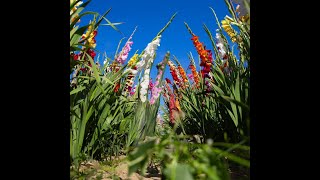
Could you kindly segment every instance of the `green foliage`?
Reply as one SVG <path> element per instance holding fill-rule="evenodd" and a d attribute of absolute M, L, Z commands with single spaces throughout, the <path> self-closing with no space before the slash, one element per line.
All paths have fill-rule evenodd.
<path fill-rule="evenodd" d="M 187 135 L 200 135 L 203 137 L 202 142 L 204 142 L 208 139 L 212 139 L 216 142 L 222 141 L 238 143 L 243 139 L 249 140 L 250 104 L 249 92 L 250 68 L 250 56 L 249 51 L 250 47 L 249 38 L 248 24 L 242 22 L 238 22 L 229 17 L 235 26 L 237 26 L 240 32 L 237 38 L 237 46 L 239 50 L 238 59 L 231 49 L 226 37 L 223 33 L 220 25 L 213 9 L 211 8 L 219 27 L 217 31 L 221 38 L 226 51 L 227 63 L 227 70 L 223 67 L 225 63 L 220 56 L 216 44 L 218 43 L 206 25 L 203 26 L 212 44 L 214 50 L 215 60 L 211 67 L 210 77 L 208 85 L 210 87 L 208 91 L 203 78 L 199 83 L 199 88 L 194 88 L 194 86 L 190 86 L 186 89 L 178 88 L 179 100 L 180 106 L 186 117 L 180 122 L 184 125 L 179 127 L 177 132 L 181 132 L 181 128 Z M 192 36 L 194 33 L 186 22 L 185 24 L 187 29 Z M 189 58 L 193 64 L 195 61 L 191 55 Z M 232 5 L 228 4 L 229 10 L 232 10 Z M 249 65 L 245 67 L 245 62 Z M 166 108 L 169 108 L 168 103 Z"/>
<path fill-rule="evenodd" d="M 198 144 L 190 143 L 190 138 L 183 136 L 174 134 L 172 130 L 167 132 L 171 134 L 165 134 L 159 137 L 148 137 L 145 142 L 140 143 L 135 150 L 130 153 L 128 157 L 129 163 L 129 174 L 130 174 L 139 170 L 145 175 L 146 170 L 152 159 L 160 159 L 162 168 L 163 175 L 168 179 L 172 180 L 183 179 L 214 179 L 221 180 L 231 179 L 228 170 L 230 164 L 247 167 L 251 167 L 247 157 L 240 157 L 239 153 L 234 155 L 235 150 L 240 151 L 244 151 L 246 155 L 250 149 L 248 146 L 237 144 L 216 144 L 209 141 L 207 144 Z"/>
<path fill-rule="evenodd" d="M 89 1 L 76 8 L 76 2 L 72 3 L 70 7 L 70 11 L 76 9 L 70 16 L 70 68 L 73 75 L 70 87 L 70 154 L 71 162 L 78 168 L 81 161 L 90 158 L 101 160 L 107 158 L 111 159 L 112 156 L 117 156 L 131 146 L 133 141 L 137 138 L 142 139 L 146 136 L 154 133 L 155 121 L 151 121 L 156 118 L 160 102 L 159 97 L 155 104 L 151 105 L 147 102 L 142 104 L 138 99 L 138 94 L 131 97 L 122 94 L 128 73 L 125 73 L 126 65 L 121 67 L 117 70 L 106 71 L 106 66 L 110 68 L 111 64 L 100 68 L 98 63 L 96 63 L 87 50 L 93 50 L 88 44 L 89 36 L 82 38 L 84 33 L 90 34 L 99 27 L 102 20 L 106 20 L 108 24 L 116 30 L 120 32 L 115 26 L 118 23 L 112 23 L 104 17 L 110 12 L 111 8 L 97 20 L 99 14 L 92 12 L 87 12 L 81 13 L 89 2 Z M 89 24 L 82 27 L 75 26 L 76 22 L 82 17 L 93 13 L 94 18 Z M 170 24 L 175 16 L 174 14 L 169 21 L 157 35 L 161 35 Z M 72 56 L 77 52 L 82 55 L 80 60 L 74 60 Z M 116 91 L 116 86 L 120 83 L 120 88 Z M 110 63 L 112 59 L 105 57 Z M 142 114 L 139 118 L 135 114 Z"/>
<path fill-rule="evenodd" d="M 181 110 L 185 115 L 185 118 L 175 119 L 176 123 L 173 127 L 169 123 L 169 118 L 170 114 L 168 101 L 164 98 L 166 106 L 163 109 L 165 122 L 162 126 L 157 128 L 157 136 L 150 138 L 150 141 L 140 144 L 128 158 L 130 162 L 136 162 L 129 165 L 130 172 L 141 170 L 143 173 L 150 162 L 154 159 L 160 159 L 163 175 L 168 179 L 230 179 L 234 172 L 240 171 L 244 172 L 243 178 L 248 177 L 250 166 L 250 100 L 249 92 L 250 82 L 250 32 L 249 23 L 240 21 L 237 16 L 232 5 L 229 1 L 226 1 L 228 8 L 234 19 L 226 17 L 231 23 L 230 27 L 235 25 L 238 30 L 235 43 L 239 51 L 239 55 L 235 55 L 223 31 L 228 31 L 225 26 L 221 26 L 213 9 L 211 8 L 217 22 L 218 28 L 217 32 L 221 37 L 220 42 L 225 47 L 227 60 L 227 66 L 225 59 L 220 56 L 220 49 L 217 48 L 217 39 L 213 38 L 212 34 L 206 25 L 203 26 L 212 44 L 215 57 L 215 61 L 211 67 L 209 86 L 209 90 L 207 89 L 203 76 L 198 88 L 193 84 L 185 88 L 178 87 L 175 82 L 172 87 L 176 90 L 175 95 L 179 102 Z M 194 33 L 186 22 L 187 29 L 192 36 Z M 191 54 L 189 58 L 194 65 L 195 61 Z M 143 153 L 144 149 L 148 143 L 148 150 Z M 175 58 L 177 65 L 180 62 Z M 249 66 L 244 66 L 246 62 Z M 140 152 L 138 156 L 136 152 Z"/>

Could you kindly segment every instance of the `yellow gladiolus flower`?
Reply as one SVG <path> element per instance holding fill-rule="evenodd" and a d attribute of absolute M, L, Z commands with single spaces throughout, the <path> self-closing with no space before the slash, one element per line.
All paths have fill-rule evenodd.
<path fill-rule="evenodd" d="M 132 58 L 129 60 L 128 65 L 129 67 L 133 65 L 137 62 L 138 58 L 138 54 L 134 54 Z"/>
<path fill-rule="evenodd" d="M 230 24 L 228 19 L 223 20 L 221 21 L 222 25 L 221 27 L 225 30 L 229 37 L 231 38 L 232 42 L 236 42 L 236 40 L 237 40 L 235 31 L 233 30 Z"/>
<path fill-rule="evenodd" d="M 223 27 L 223 25 L 228 25 L 230 24 L 225 20 L 222 20 L 221 22 Z"/>

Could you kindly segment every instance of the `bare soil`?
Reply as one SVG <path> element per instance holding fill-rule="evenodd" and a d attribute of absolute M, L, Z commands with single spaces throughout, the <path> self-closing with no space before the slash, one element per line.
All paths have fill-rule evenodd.
<path fill-rule="evenodd" d="M 97 161 L 93 160 L 86 162 L 81 163 L 79 170 L 80 174 L 83 174 L 83 176 L 73 179 L 82 180 L 113 180 L 117 179 L 122 180 L 161 180 L 160 168 L 157 167 L 149 168 L 145 176 L 140 175 L 142 174 L 136 173 L 132 173 L 129 177 L 128 174 L 128 166 L 127 162 L 122 159 L 126 158 L 124 156 L 120 156 L 119 158 L 119 162 L 114 165 L 106 165 Z"/>

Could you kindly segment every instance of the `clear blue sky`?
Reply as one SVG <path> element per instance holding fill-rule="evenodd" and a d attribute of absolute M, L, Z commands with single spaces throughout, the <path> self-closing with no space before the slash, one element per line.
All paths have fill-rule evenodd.
<path fill-rule="evenodd" d="M 116 27 L 125 35 L 123 35 L 114 30 L 109 26 L 102 26 L 98 28 L 97 45 L 96 49 L 101 52 L 106 52 L 109 57 L 113 57 L 120 39 L 124 37 L 129 37 L 136 26 L 139 26 L 133 37 L 133 45 L 129 55 L 128 59 L 133 55 L 136 50 L 140 53 L 168 21 L 175 12 L 179 12 L 169 27 L 162 35 L 160 46 L 158 49 L 155 64 L 162 60 L 166 51 L 170 51 L 171 55 L 175 55 L 186 70 L 189 64 L 187 53 L 191 51 L 197 63 L 198 57 L 195 49 L 190 39 L 191 37 L 184 24 L 184 21 L 188 23 L 194 33 L 199 36 L 201 42 L 204 42 L 208 49 L 214 50 L 206 33 L 203 28 L 203 22 L 207 25 L 214 36 L 217 25 L 214 16 L 209 7 L 214 9 L 220 21 L 227 15 L 230 16 L 224 0 L 150 0 L 92 0 L 85 11 L 93 11 L 102 14 L 112 7 L 112 11 L 105 17 L 112 22 L 124 22 Z M 151 76 L 154 80 L 157 72 L 155 66 L 151 72 Z M 164 76 L 171 78 L 168 65 Z M 87 16 L 88 18 L 81 19 L 82 23 L 87 23 L 92 16 Z M 120 47 L 121 49 L 126 39 Z M 188 74 L 191 72 L 188 69 Z M 100 63 L 102 64 L 102 58 Z"/>

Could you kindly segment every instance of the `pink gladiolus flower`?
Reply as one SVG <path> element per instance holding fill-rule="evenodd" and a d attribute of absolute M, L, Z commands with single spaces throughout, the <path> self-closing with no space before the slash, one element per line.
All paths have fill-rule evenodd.
<path fill-rule="evenodd" d="M 194 78 L 192 72 L 191 74 L 187 74 L 188 78 L 192 80 L 193 82 Z"/>
<path fill-rule="evenodd" d="M 154 84 L 152 82 L 152 78 L 150 78 L 149 85 L 149 90 L 153 91 L 151 90 L 154 88 Z"/>
<path fill-rule="evenodd" d="M 129 41 L 132 39 L 130 37 L 129 39 L 125 45 L 120 53 L 120 54 L 116 60 L 118 63 L 123 64 L 126 60 L 128 56 L 128 54 L 131 49 L 131 47 L 133 43 L 133 41 Z"/>
<path fill-rule="evenodd" d="M 162 90 L 161 86 L 160 88 L 154 87 L 152 90 L 152 92 L 150 102 L 151 105 L 155 103 L 155 100 L 159 97 Z"/>
<path fill-rule="evenodd" d="M 156 76 L 156 81 L 151 91 L 151 97 L 150 102 L 149 100 L 150 105 L 154 104 L 155 102 L 158 98 L 159 97 L 162 90 L 162 87 L 158 87 L 160 83 L 160 79 L 161 80 L 164 68 L 164 63 L 162 62 L 157 65 L 158 73 L 157 78 Z"/>
<path fill-rule="evenodd" d="M 130 86 L 130 96 L 133 96 L 135 93 L 136 87 L 135 85 L 132 89 Z"/>

